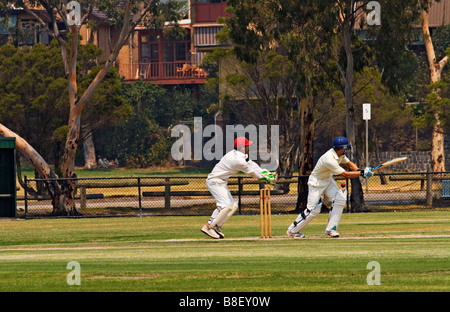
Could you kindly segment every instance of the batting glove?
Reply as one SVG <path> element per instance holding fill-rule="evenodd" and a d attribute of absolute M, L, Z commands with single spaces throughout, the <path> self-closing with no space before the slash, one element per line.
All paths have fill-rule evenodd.
<path fill-rule="evenodd" d="M 374 174 L 371 167 L 366 167 L 363 172 L 363 177 L 365 178 L 369 178 L 373 176 Z"/>

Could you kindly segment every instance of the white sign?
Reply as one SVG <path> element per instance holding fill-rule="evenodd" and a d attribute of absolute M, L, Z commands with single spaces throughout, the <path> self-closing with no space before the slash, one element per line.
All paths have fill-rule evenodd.
<path fill-rule="evenodd" d="M 371 118 L 371 104 L 369 103 L 364 103 L 363 106 L 363 120 L 370 120 Z"/>

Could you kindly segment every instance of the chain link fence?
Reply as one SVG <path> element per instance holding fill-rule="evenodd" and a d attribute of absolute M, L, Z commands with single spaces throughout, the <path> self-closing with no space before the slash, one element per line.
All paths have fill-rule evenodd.
<path fill-rule="evenodd" d="M 79 178 L 75 180 L 75 206 L 79 217 L 135 216 L 188 215 L 202 215 L 209 216 L 215 208 L 215 201 L 207 189 L 205 176 L 161 176 L 155 177 L 88 178 Z M 364 204 L 367 211 L 395 211 L 431 209 L 450 210 L 450 171 L 440 173 L 391 173 L 377 174 L 369 179 L 360 178 L 364 195 Z M 19 190 L 17 207 L 19 216 L 26 219 L 55 217 L 52 201 L 47 188 L 49 182 L 61 183 L 64 179 L 52 181 L 40 179 L 25 179 L 26 190 Z M 259 190 L 266 185 L 260 181 L 242 175 L 228 179 L 228 186 L 234 198 L 239 204 L 238 214 L 259 214 Z M 290 177 L 279 177 L 279 181 L 284 183 L 272 187 L 271 198 L 272 214 L 300 213 L 295 210 L 298 199 L 298 181 L 307 181 L 308 176 L 292 176 Z M 345 182 L 345 187 L 348 191 L 347 212 L 354 211 L 350 198 L 352 187 L 351 182 L 335 176 L 338 186 Z"/>

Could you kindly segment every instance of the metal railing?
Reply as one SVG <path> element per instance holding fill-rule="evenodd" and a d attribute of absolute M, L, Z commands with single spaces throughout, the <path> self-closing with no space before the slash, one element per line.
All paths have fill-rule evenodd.
<path fill-rule="evenodd" d="M 129 73 L 121 73 L 125 75 L 125 79 L 130 80 L 140 79 L 145 80 L 179 79 L 189 79 L 206 78 L 206 73 L 195 65 L 187 61 L 176 61 L 172 62 L 143 62 L 128 64 Z M 182 67 L 187 64 L 187 67 Z"/>
<path fill-rule="evenodd" d="M 133 216 L 178 215 L 210 215 L 215 207 L 215 202 L 205 184 L 206 176 L 154 176 L 148 177 L 86 178 L 77 178 L 74 201 L 75 208 L 79 213 L 78 217 Z M 369 211 L 394 211 L 429 209 L 450 209 L 450 172 L 430 173 L 393 173 L 377 174 L 368 180 L 360 178 L 364 195 L 364 206 Z M 47 187 L 49 180 L 39 179 L 29 179 L 25 178 L 25 183 L 29 189 L 38 190 L 33 196 L 27 189 L 18 191 L 17 216 L 27 218 L 54 218 L 52 202 Z M 228 186 L 234 198 L 239 204 L 238 214 L 257 214 L 259 210 L 259 190 L 266 185 L 260 181 L 242 175 L 228 179 Z M 296 209 L 298 198 L 298 181 L 307 181 L 308 176 L 279 177 L 279 182 L 284 182 L 275 186 L 272 191 L 272 210 L 274 214 L 300 213 Z M 345 181 L 348 194 L 347 212 L 353 212 L 351 197 L 352 182 L 336 176 L 338 185 Z M 68 179 L 58 179 L 50 182 L 61 182 Z M 325 206 L 331 207 L 331 203 L 325 201 Z"/>

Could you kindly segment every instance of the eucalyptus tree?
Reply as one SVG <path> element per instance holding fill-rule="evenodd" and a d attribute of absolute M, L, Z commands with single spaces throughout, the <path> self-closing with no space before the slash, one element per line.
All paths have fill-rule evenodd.
<path fill-rule="evenodd" d="M 35 168 L 44 178 L 49 179 L 48 186 L 52 198 L 53 214 L 60 215 L 75 215 L 79 214 L 74 202 L 75 180 L 76 176 L 75 167 L 75 157 L 79 142 L 81 126 L 81 117 L 86 106 L 92 98 L 94 92 L 110 70 L 118 56 L 120 50 L 138 25 L 143 25 L 150 28 L 162 28 L 165 21 L 172 21 L 176 30 L 177 21 L 181 19 L 176 9 L 177 5 L 173 2 L 162 3 L 157 0 L 136 1 L 128 0 L 119 2 L 112 0 L 94 0 L 66 1 L 47 0 L 11 1 L 2 0 L 2 11 L 8 13 L 8 4 L 20 7 L 33 16 L 52 37 L 58 41 L 68 83 L 68 102 L 69 112 L 66 138 L 62 162 L 62 176 L 65 180 L 56 180 L 58 177 L 45 160 L 29 143 L 14 132 L 0 123 L 0 135 L 11 137 L 16 137 L 16 145 L 18 150 Z M 99 9 L 107 16 L 108 20 L 120 30 L 119 34 L 110 54 L 98 72 L 86 88 L 79 92 L 77 80 L 77 65 L 79 49 L 79 35 L 81 26 L 86 24 L 88 20 L 93 23 L 90 18 L 94 9 Z M 48 24 L 35 13 L 33 7 L 42 7 L 50 23 Z M 63 21 L 69 36 L 64 36 L 58 26 L 58 21 Z"/>

